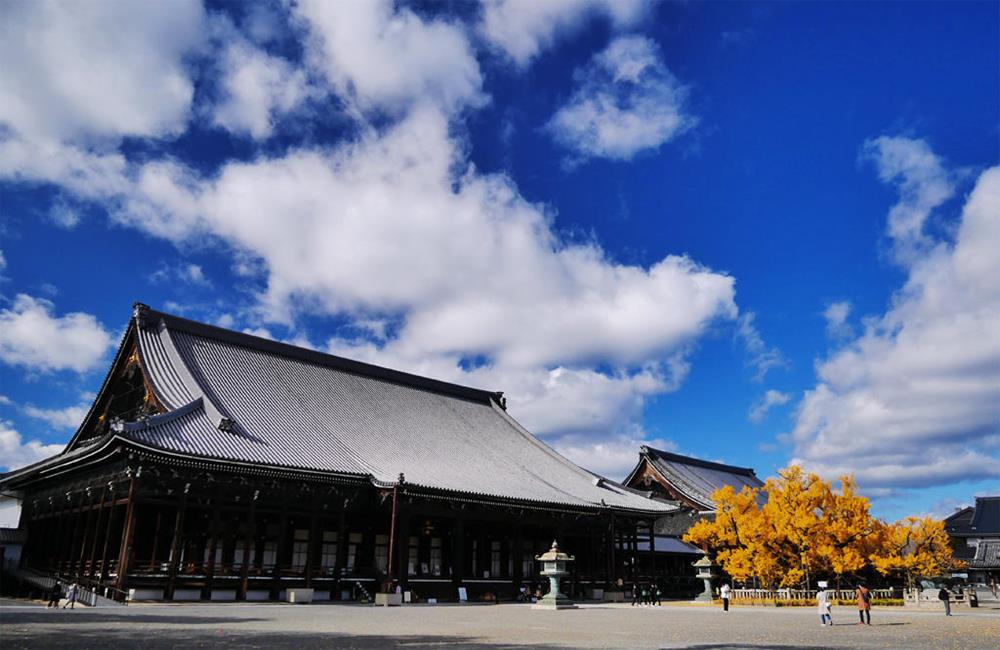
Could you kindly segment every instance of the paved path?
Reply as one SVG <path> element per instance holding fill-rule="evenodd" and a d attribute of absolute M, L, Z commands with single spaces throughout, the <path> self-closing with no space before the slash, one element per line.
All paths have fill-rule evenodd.
<path fill-rule="evenodd" d="M 345 648 L 428 647 L 447 644 L 459 647 L 502 648 L 529 645 L 546 648 L 685 648 L 701 650 L 731 648 L 969 648 L 1000 649 L 1000 613 L 962 611 L 949 619 L 938 613 L 904 611 L 900 608 L 875 608 L 872 627 L 857 626 L 855 610 L 841 607 L 834 610 L 835 626 L 822 628 L 812 608 L 737 608 L 725 615 L 717 608 L 677 605 L 656 608 L 633 608 L 626 605 L 593 605 L 570 611 L 535 611 L 524 605 L 475 606 L 471 605 L 410 606 L 389 609 L 358 605 L 217 604 L 140 605 L 111 609 L 44 610 L 34 606 L 13 606 L 7 601 L 0 603 L 0 637 L 4 649 L 57 647 L 142 649 L 219 647 L 226 648 Z"/>

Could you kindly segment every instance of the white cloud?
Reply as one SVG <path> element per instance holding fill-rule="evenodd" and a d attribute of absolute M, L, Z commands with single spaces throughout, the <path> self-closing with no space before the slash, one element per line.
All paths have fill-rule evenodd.
<path fill-rule="evenodd" d="M 68 229 L 74 228 L 80 222 L 80 217 L 76 210 L 63 201 L 57 201 L 52 206 L 49 212 L 49 217 L 52 222 L 61 227 Z"/>
<path fill-rule="evenodd" d="M 484 102 L 480 69 L 463 25 L 442 19 L 425 20 L 409 9 L 394 7 L 391 0 L 346 0 L 335 2 L 320 0 L 301 0 L 294 9 L 310 30 L 309 53 L 313 66 L 325 75 L 341 96 L 355 102 L 361 110 L 380 108 L 401 110 L 417 101 L 430 101 L 449 112 L 467 105 L 478 105 Z"/>
<path fill-rule="evenodd" d="M 768 389 L 761 399 L 754 403 L 749 412 L 748 419 L 752 422 L 761 422 L 772 407 L 787 404 L 791 399 L 791 395 L 774 389 Z"/>
<path fill-rule="evenodd" d="M 185 129 L 194 90 L 183 57 L 200 44 L 204 11 L 199 0 L 178 0 L 174 2 L 137 3 L 126 0 L 95 0 L 83 3 L 14 0 L 0 4 L 0 59 L 6 63 L 0 79 L 0 122 L 33 141 L 73 140 L 106 137 L 138 136 L 155 137 L 177 133 Z"/>
<path fill-rule="evenodd" d="M 955 480 L 1000 477 L 1000 283 L 1000 257 L 1000 167 L 983 172 L 965 205 L 955 243 L 936 241 L 913 224 L 925 222 L 930 212 L 925 206 L 938 204 L 951 190 L 944 189 L 940 161 L 926 158 L 929 147 L 922 141 L 906 144 L 894 138 L 894 151 L 920 152 L 918 165 L 901 165 L 909 170 L 900 186 L 902 198 L 889 214 L 890 237 L 905 251 L 917 244 L 925 253 L 916 257 L 906 254 L 908 278 L 884 315 L 867 323 L 862 334 L 817 366 L 819 382 L 801 401 L 792 438 L 798 459 L 829 474 L 852 470 L 866 485 L 896 487 L 944 484 Z M 899 180 L 899 157 L 894 157 L 882 180 Z M 925 207 L 900 211 L 899 205 Z M 920 176 L 912 169 L 933 170 Z"/>
<path fill-rule="evenodd" d="M 301 149 L 280 157 L 226 165 L 209 179 L 170 162 L 145 165 L 114 216 L 120 221 L 180 244 L 188 239 L 212 237 L 231 246 L 247 271 L 267 281 L 258 306 L 262 320 L 292 324 L 301 311 L 344 316 L 359 324 L 394 322 L 391 333 L 382 328 L 380 345 L 334 342 L 333 347 L 343 354 L 450 380 L 511 391 L 512 411 L 535 431 L 557 435 L 572 433 L 601 437 L 633 427 L 648 397 L 676 388 L 686 373 L 687 349 L 717 319 L 735 319 L 734 280 L 680 256 L 668 256 L 647 268 L 612 261 L 596 243 L 566 244 L 553 232 L 545 208 L 525 202 L 508 176 L 480 174 L 465 161 L 463 144 L 451 137 L 446 113 L 424 105 L 381 134 L 369 133 L 331 150 Z"/>
<path fill-rule="evenodd" d="M 896 185 L 900 193 L 900 200 L 889 212 L 887 230 L 893 244 L 893 251 L 897 260 L 908 266 L 935 244 L 924 229 L 924 224 L 932 211 L 953 195 L 954 187 L 950 175 L 925 141 L 899 137 L 883 136 L 866 142 L 862 150 L 862 157 L 874 161 L 881 181 Z"/>
<path fill-rule="evenodd" d="M 61 452 L 65 445 L 61 444 L 45 444 L 37 440 L 32 440 L 25 443 L 20 433 L 13 428 L 13 424 L 8 421 L 0 420 L 0 468 L 9 471 L 28 465 Z"/>
<path fill-rule="evenodd" d="M 853 333 L 853 329 L 847 321 L 852 309 L 852 304 L 848 301 L 831 302 L 824 311 L 823 315 L 826 322 L 826 330 L 827 336 L 833 339 L 841 339 L 850 337 Z"/>
<path fill-rule="evenodd" d="M 0 250 L 0 271 L 1 271 L 5 270 L 7 266 L 7 262 L 2 250 Z"/>
<path fill-rule="evenodd" d="M 148 276 L 149 281 L 155 284 L 160 284 L 170 282 L 175 282 L 204 287 L 210 287 L 211 283 L 205 275 L 203 269 L 200 265 L 191 263 L 184 263 L 173 266 L 162 263 L 160 267 Z"/>
<path fill-rule="evenodd" d="M 81 403 L 81 404 L 60 409 L 46 409 L 40 408 L 30 405 L 24 407 L 24 413 L 30 417 L 42 420 L 57 428 L 64 429 L 75 429 L 80 426 L 90 407 L 90 403 Z"/>
<path fill-rule="evenodd" d="M 213 120 L 216 124 L 236 133 L 247 133 L 255 138 L 261 139 L 271 135 L 276 119 L 296 108 L 308 97 L 309 89 L 304 71 L 295 68 L 286 60 L 266 53 L 240 37 L 233 35 L 221 54 L 221 84 L 223 99 L 214 107 Z"/>
<path fill-rule="evenodd" d="M 483 12 L 479 31 L 486 40 L 509 57 L 519 66 L 525 67 L 543 50 L 552 46 L 558 37 L 581 28 L 588 18 L 600 15 L 607 16 L 615 27 L 625 27 L 637 24 L 646 14 L 649 3 L 644 0 L 546 0 L 541 2 L 532 0 L 486 0 L 483 4 Z"/>
<path fill-rule="evenodd" d="M 566 104 L 557 111 L 546 127 L 558 143 L 583 159 L 597 157 L 628 161 L 639 152 L 655 149 L 692 127 L 698 121 L 687 112 L 686 103 L 688 89 L 677 81 L 661 60 L 659 46 L 650 39 L 639 36 L 618 37 L 585 67 L 576 72 L 578 86 Z"/>
<path fill-rule="evenodd" d="M 619 482 L 624 480 L 639 460 L 640 446 L 645 445 L 666 451 L 674 451 L 678 447 L 671 441 L 659 438 L 649 440 L 640 431 L 630 434 L 611 436 L 597 442 L 590 438 L 582 438 L 575 436 L 566 436 L 552 441 L 555 448 L 561 453 L 579 465 L 591 471 Z"/>
<path fill-rule="evenodd" d="M 20 293 L 15 299 L 11 307 L 0 310 L 0 359 L 5 363 L 43 372 L 67 369 L 84 372 L 98 367 L 102 362 L 108 349 L 113 343 L 111 336 L 92 315 L 76 312 L 57 317 L 53 315 L 54 306 L 51 302 Z"/>
<path fill-rule="evenodd" d="M 748 356 L 748 364 L 756 369 L 753 379 L 758 382 L 762 381 L 771 369 L 785 367 L 787 364 L 780 350 L 772 346 L 768 346 L 759 332 L 755 324 L 756 316 L 754 312 L 746 311 L 738 317 L 736 333 L 737 337 L 742 343 Z"/>

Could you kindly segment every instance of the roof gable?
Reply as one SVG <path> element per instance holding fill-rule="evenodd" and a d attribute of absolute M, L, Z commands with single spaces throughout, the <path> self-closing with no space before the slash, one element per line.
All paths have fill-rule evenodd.
<path fill-rule="evenodd" d="M 711 496 L 714 491 L 726 485 L 732 486 L 734 490 L 739 491 L 745 487 L 756 489 L 763 487 L 763 482 L 757 478 L 753 469 L 722 464 L 663 451 L 643 445 L 641 449 L 640 460 L 624 483 L 633 488 L 641 488 L 640 482 L 647 480 L 650 470 L 654 471 L 658 477 L 659 481 L 672 496 L 702 510 L 714 510 L 714 504 Z"/>

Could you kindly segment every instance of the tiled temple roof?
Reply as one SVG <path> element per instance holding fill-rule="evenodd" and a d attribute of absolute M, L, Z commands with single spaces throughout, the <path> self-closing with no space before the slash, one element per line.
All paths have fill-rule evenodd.
<path fill-rule="evenodd" d="M 580 468 L 526 431 L 504 409 L 501 395 L 366 364 L 179 318 L 139 305 L 132 322 L 142 366 L 157 397 L 168 412 L 143 421 L 118 424 L 114 432 L 119 437 L 141 447 L 183 457 L 363 477 L 378 485 L 393 485 L 403 473 L 407 486 L 457 494 L 595 509 L 609 507 L 663 515 L 677 508 Z"/>

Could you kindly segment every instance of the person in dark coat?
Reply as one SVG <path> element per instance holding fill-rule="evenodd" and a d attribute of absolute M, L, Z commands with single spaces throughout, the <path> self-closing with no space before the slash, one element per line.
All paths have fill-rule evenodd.
<path fill-rule="evenodd" d="M 59 603 L 62 593 L 62 583 L 57 579 L 54 583 L 49 593 L 48 602 L 46 606 L 48 608 L 54 607 L 58 608 Z"/>
<path fill-rule="evenodd" d="M 632 600 L 631 605 L 634 606 L 639 604 L 640 596 L 640 589 L 637 583 L 634 583 L 632 589 Z"/>
<path fill-rule="evenodd" d="M 938 595 L 939 600 L 943 602 L 944 607 L 946 616 L 951 616 L 950 598 L 950 594 L 946 586 L 942 585 Z"/>

